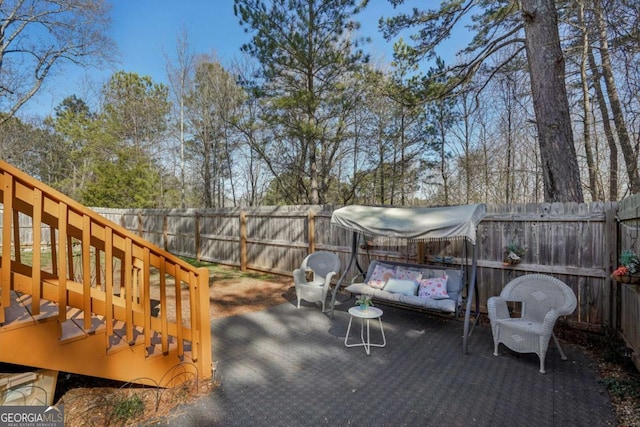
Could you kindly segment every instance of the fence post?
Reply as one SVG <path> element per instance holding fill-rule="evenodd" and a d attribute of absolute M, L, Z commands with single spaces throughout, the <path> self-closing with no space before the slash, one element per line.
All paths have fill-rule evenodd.
<path fill-rule="evenodd" d="M 168 252 L 168 220 L 166 210 L 163 214 L 163 249 Z"/>
<path fill-rule="evenodd" d="M 617 217 L 618 205 L 608 201 L 604 210 L 605 216 L 604 235 L 609 237 L 604 239 L 605 244 L 604 253 L 605 267 L 609 273 L 616 268 L 618 255 L 618 241 L 619 235 Z M 609 302 L 608 308 L 605 304 L 602 304 L 602 319 L 606 319 L 610 327 L 614 330 L 619 330 L 620 326 L 620 284 L 612 284 L 612 280 L 609 277 L 605 278 L 603 287 L 605 300 Z"/>
<path fill-rule="evenodd" d="M 422 264 L 425 262 L 426 258 L 426 244 L 423 242 L 417 242 L 417 251 L 416 255 L 418 264 Z"/>
<path fill-rule="evenodd" d="M 239 219 L 240 221 L 240 263 L 241 271 L 247 271 L 247 238 L 246 215 L 245 209 L 241 210 Z"/>
<path fill-rule="evenodd" d="M 137 214 L 138 224 L 138 236 L 142 238 L 143 238 L 143 218 L 141 210 L 140 212 L 139 210 Z"/>
<path fill-rule="evenodd" d="M 310 209 L 308 212 L 308 244 L 309 246 L 308 253 L 312 253 L 315 252 L 315 216 L 314 212 Z"/>
<path fill-rule="evenodd" d="M 201 261 L 201 251 L 200 236 L 199 232 L 200 226 L 199 228 L 200 220 L 200 215 L 199 211 L 196 211 L 194 216 L 195 220 L 195 227 L 194 234 L 196 257 L 197 261 Z"/>

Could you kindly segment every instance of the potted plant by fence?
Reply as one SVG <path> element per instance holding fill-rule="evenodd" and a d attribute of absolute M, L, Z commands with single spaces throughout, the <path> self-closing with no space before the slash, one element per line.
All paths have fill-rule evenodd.
<path fill-rule="evenodd" d="M 357 299 L 356 300 L 356 305 L 358 305 L 362 311 L 366 309 L 370 306 L 374 306 L 370 296 L 364 295 L 358 295 Z"/>
<path fill-rule="evenodd" d="M 619 258 L 619 265 L 610 277 L 617 282 L 636 284 L 640 283 L 640 260 L 637 254 L 628 249 L 621 252 Z"/>
<path fill-rule="evenodd" d="M 515 265 L 520 263 L 526 251 L 526 249 L 521 246 L 517 243 L 512 242 L 505 247 L 503 259 L 503 265 Z"/>

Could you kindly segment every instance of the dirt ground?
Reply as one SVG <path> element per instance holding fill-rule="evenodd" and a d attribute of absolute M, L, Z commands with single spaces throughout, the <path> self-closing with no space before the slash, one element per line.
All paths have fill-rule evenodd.
<path fill-rule="evenodd" d="M 97 378 L 60 372 L 54 400 L 56 404 L 64 403 L 65 426 L 112 426 L 152 424 L 154 419 L 162 418 L 179 405 L 187 402 L 211 390 L 216 384 L 211 381 L 202 381 L 198 384 L 191 383 L 172 389 L 141 388 L 135 385 Z M 257 273 L 248 273 L 242 274 L 236 269 L 224 267 L 216 267 L 213 276 L 213 284 L 210 288 L 210 316 L 214 319 L 257 311 L 295 299 L 295 291 L 291 278 L 281 276 Z"/>
<path fill-rule="evenodd" d="M 55 398 L 56 403 L 64 403 L 65 425 L 72 426 L 152 425 L 154 420 L 160 419 L 181 404 L 186 403 L 209 391 L 217 385 L 211 381 L 188 384 L 172 389 L 140 388 L 134 385 L 79 375 L 60 373 Z M 628 357 L 623 356 L 623 344 L 613 339 L 573 330 L 562 329 L 557 332 L 560 339 L 574 343 L 593 355 L 597 363 L 601 381 L 607 386 L 616 411 L 619 427 L 640 426 L 640 375 Z M 232 268 L 217 268 L 213 275 L 213 285 L 210 290 L 212 319 L 226 317 L 265 309 L 271 306 L 295 300 L 295 291 L 291 278 L 273 275 L 255 273 L 243 274 Z"/>

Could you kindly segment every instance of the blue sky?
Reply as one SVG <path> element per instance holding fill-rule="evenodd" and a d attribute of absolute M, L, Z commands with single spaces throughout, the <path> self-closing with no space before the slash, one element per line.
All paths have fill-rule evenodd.
<path fill-rule="evenodd" d="M 86 70 L 68 67 L 48 81 L 46 86 L 36 98 L 30 101 L 22 113 L 27 115 L 34 114 L 44 116 L 52 114 L 54 108 L 67 96 L 74 94 L 90 102 L 97 95 L 89 89 L 99 89 L 112 74 L 119 70 L 151 76 L 154 82 L 166 82 L 166 56 L 173 57 L 176 51 L 176 40 L 182 28 L 187 28 L 190 46 L 197 53 L 217 53 L 219 59 L 224 63 L 240 55 L 240 46 L 249 40 L 233 11 L 233 0 L 110 0 L 113 6 L 111 36 L 116 43 L 120 54 L 119 62 L 110 69 L 99 70 L 92 68 Z M 366 9 L 355 18 L 362 24 L 361 34 L 374 40 L 368 50 L 391 60 L 392 44 L 385 41 L 377 30 L 377 24 L 380 16 L 391 16 L 398 12 L 385 0 L 371 0 Z M 406 0 L 405 8 L 413 5 L 424 8 L 422 0 Z"/>
<path fill-rule="evenodd" d="M 190 42 L 196 52 L 216 52 L 223 61 L 240 55 L 240 46 L 251 39 L 239 24 L 239 19 L 233 14 L 233 0 L 188 0 L 180 2 L 173 0 L 114 0 L 113 19 L 113 36 L 122 52 L 124 64 L 133 71 L 154 76 L 159 71 L 163 74 L 165 62 L 162 50 L 171 55 L 175 53 L 175 42 L 181 27 L 187 28 Z M 380 15 L 393 13 L 393 9 L 387 0 L 372 0 L 365 10 L 357 18 L 363 26 L 362 31 L 368 36 L 376 38 L 376 48 L 386 49 L 390 57 L 391 44 L 386 43 L 377 30 L 377 23 Z"/>

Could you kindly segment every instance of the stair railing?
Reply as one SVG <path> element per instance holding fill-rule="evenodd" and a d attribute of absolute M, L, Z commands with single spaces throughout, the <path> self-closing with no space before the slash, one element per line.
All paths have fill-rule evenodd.
<path fill-rule="evenodd" d="M 157 348 L 162 355 L 176 354 L 180 360 L 188 360 L 196 364 L 199 378 L 211 377 L 211 349 L 209 315 L 209 276 L 207 268 L 196 268 L 94 212 L 5 162 L 0 161 L 0 190 L 3 207 L 0 271 L 0 324 L 5 322 L 5 310 L 12 305 L 12 291 L 31 295 L 31 315 L 39 316 L 41 304 L 47 301 L 57 303 L 59 324 L 67 323 L 69 308 L 82 311 L 82 326 L 87 333 L 95 332 L 96 322 L 105 329 L 105 348 L 110 351 L 120 330 L 125 329 L 122 338 L 129 346 L 141 344 L 150 349 Z M 33 237 L 30 260 L 22 250 L 21 225 L 30 222 Z M 43 237 L 50 242 L 49 252 L 42 243 Z M 151 350 L 146 357 L 156 357 Z"/>

